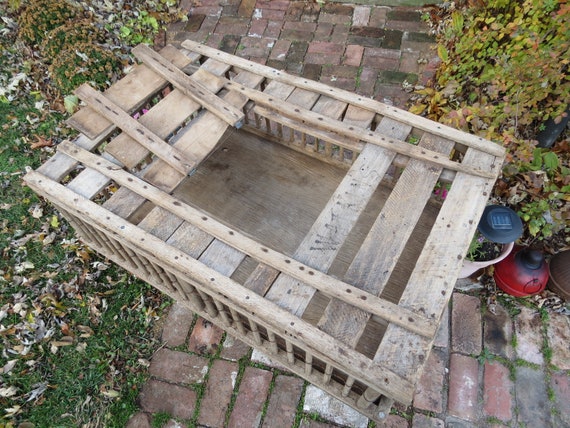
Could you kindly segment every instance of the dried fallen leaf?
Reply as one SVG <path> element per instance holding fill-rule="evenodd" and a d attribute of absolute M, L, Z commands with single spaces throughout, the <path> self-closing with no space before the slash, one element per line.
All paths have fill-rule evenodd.
<path fill-rule="evenodd" d="M 77 328 L 81 333 L 80 336 L 82 338 L 87 338 L 95 334 L 94 333 L 94 332 L 90 327 L 82 325 L 78 325 Z"/>
<path fill-rule="evenodd" d="M 120 392 L 119 392 L 115 390 L 108 390 L 102 389 L 101 391 L 102 395 L 103 395 L 109 398 L 116 398 L 120 397 Z"/>
<path fill-rule="evenodd" d="M 16 364 L 18 360 L 16 359 L 14 359 L 9 361 L 3 366 L 2 373 L 6 374 L 10 372 L 14 367 Z"/>
<path fill-rule="evenodd" d="M 44 147 L 49 147 L 53 146 L 53 142 L 49 139 L 45 139 L 44 137 L 35 135 L 36 140 L 35 142 L 31 144 L 31 148 L 34 149 L 38 149 Z"/>
<path fill-rule="evenodd" d="M 0 397 L 6 398 L 9 397 L 16 395 L 17 391 L 17 388 L 13 386 L 10 386 L 6 388 L 0 388 Z"/>
<path fill-rule="evenodd" d="M 39 205 L 35 205 L 33 208 L 31 213 L 32 217 L 38 219 L 42 217 L 43 215 L 43 210 Z"/>
<path fill-rule="evenodd" d="M 12 407 L 10 407 L 5 409 L 5 416 L 6 418 L 10 418 L 15 416 L 19 413 L 21 412 L 21 406 L 16 405 Z"/>

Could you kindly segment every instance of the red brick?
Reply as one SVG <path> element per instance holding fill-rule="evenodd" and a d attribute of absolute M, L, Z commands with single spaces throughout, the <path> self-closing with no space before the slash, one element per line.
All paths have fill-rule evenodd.
<path fill-rule="evenodd" d="M 334 14 L 342 16 L 351 16 L 353 13 L 353 7 L 348 5 L 337 4 L 328 2 L 326 2 L 322 8 L 322 12 L 327 13 Z"/>
<path fill-rule="evenodd" d="M 374 98 L 384 103 L 397 107 L 405 109 L 407 103 L 411 95 L 403 91 L 400 84 L 394 84 L 378 83 L 376 89 L 376 94 Z"/>
<path fill-rule="evenodd" d="M 126 425 L 126 428 L 151 428 L 151 416 L 147 413 L 139 412 L 132 416 L 128 421 Z"/>
<path fill-rule="evenodd" d="M 370 19 L 371 13 L 371 8 L 367 6 L 357 6 L 354 8 L 352 24 L 354 26 L 367 26 Z"/>
<path fill-rule="evenodd" d="M 274 43 L 274 40 L 272 39 L 253 37 L 243 37 L 241 40 L 240 45 L 237 52 L 240 56 L 245 57 L 267 58 Z"/>
<path fill-rule="evenodd" d="M 263 423 L 263 427 L 273 427 L 277 428 L 293 426 L 297 409 L 302 392 L 304 381 L 298 377 L 286 376 L 281 375 L 276 378 L 273 390 L 269 402 L 266 415 Z"/>
<path fill-rule="evenodd" d="M 509 421 L 512 417 L 512 395 L 513 385 L 509 378 L 509 369 L 496 361 L 486 361 L 484 368 L 484 374 L 483 383 L 484 385 L 483 400 L 484 411 L 487 416 L 492 416 L 504 421 Z"/>
<path fill-rule="evenodd" d="M 199 318 L 195 325 L 189 340 L 188 348 L 191 352 L 195 352 L 203 355 L 208 354 L 214 354 L 216 351 L 219 345 L 223 335 L 223 330 L 214 325 L 210 322 L 202 318 Z"/>
<path fill-rule="evenodd" d="M 507 358 L 513 358 L 512 335 L 512 319 L 504 307 L 498 304 L 497 304 L 490 308 L 486 311 L 483 319 L 484 325 L 484 340 L 485 348 L 495 355 L 498 355 Z"/>
<path fill-rule="evenodd" d="M 343 45 L 327 42 L 316 41 L 309 43 L 308 53 L 323 54 L 332 54 L 339 55 L 343 53 L 344 49 Z"/>
<path fill-rule="evenodd" d="M 193 14 L 203 14 L 207 16 L 215 16 L 217 17 L 221 15 L 223 8 L 220 6 L 198 6 L 200 7 L 195 7 L 191 9 L 190 13 Z"/>
<path fill-rule="evenodd" d="M 237 363 L 220 360 L 215 360 L 210 370 L 208 379 L 200 408 L 200 414 L 198 418 L 198 424 L 201 425 L 215 427 L 220 427 L 224 426 L 225 416 L 230 403 L 234 387 L 235 380 L 239 369 Z"/>
<path fill-rule="evenodd" d="M 334 27 L 334 25 L 329 23 L 319 23 L 315 32 L 314 31 L 313 40 L 318 41 L 330 41 L 330 37 L 333 31 Z"/>
<path fill-rule="evenodd" d="M 251 22 L 249 30 L 248 35 L 254 37 L 262 37 L 264 34 L 266 30 L 268 23 L 268 21 L 263 19 L 255 19 L 251 21 Z"/>
<path fill-rule="evenodd" d="M 152 359 L 149 372 L 153 376 L 168 381 L 176 383 L 184 383 L 189 384 L 201 382 L 206 374 L 208 366 L 208 360 L 200 356 L 188 354 L 183 352 L 175 351 L 164 348 L 156 352 Z"/>
<path fill-rule="evenodd" d="M 477 418 L 478 392 L 478 363 L 476 359 L 459 354 L 452 354 L 450 361 L 449 390 L 448 399 L 448 414 L 474 422 Z"/>
<path fill-rule="evenodd" d="M 263 8 L 265 9 L 261 9 L 261 18 L 266 19 L 272 21 L 283 21 L 285 17 L 286 13 L 286 10 L 269 9 Z"/>
<path fill-rule="evenodd" d="M 139 397 L 139 401 L 141 406 L 144 411 L 152 413 L 164 412 L 181 419 L 188 419 L 192 418 L 195 408 L 196 402 L 196 393 L 191 389 L 157 380 L 151 380 L 144 385 Z"/>
<path fill-rule="evenodd" d="M 399 68 L 400 55 L 400 51 L 378 48 L 365 48 L 362 62 L 362 66 L 375 68 L 377 70 L 395 71 Z"/>
<path fill-rule="evenodd" d="M 443 420 L 432 417 L 427 416 L 420 413 L 415 413 L 413 417 L 412 424 L 413 428 L 445 428 L 445 423 Z"/>
<path fill-rule="evenodd" d="M 570 403 L 570 375 L 563 372 L 554 372 L 551 377 L 551 387 L 554 393 L 554 404 L 555 404 L 560 422 L 557 426 L 570 426 L 570 406 L 567 404 Z"/>
<path fill-rule="evenodd" d="M 267 58 L 263 57 L 249 57 L 248 59 L 253 62 L 263 65 L 265 65 L 267 61 Z"/>
<path fill-rule="evenodd" d="M 452 302 L 451 347 L 453 352 L 460 352 L 464 354 L 480 354 L 482 347 L 482 332 L 481 309 L 479 298 L 459 293 L 454 293 Z"/>
<path fill-rule="evenodd" d="M 269 20 L 267 24 L 267 27 L 265 31 L 264 36 L 269 38 L 273 38 L 277 39 L 279 37 L 283 23 L 279 20 Z"/>
<path fill-rule="evenodd" d="M 418 73 L 419 69 L 419 65 L 418 61 L 420 56 L 420 52 L 406 52 L 402 52 L 399 68 L 399 71 L 410 73 Z"/>
<path fill-rule="evenodd" d="M 249 354 L 251 348 L 246 344 L 240 340 L 233 337 L 234 336 L 227 335 L 223 343 L 222 349 L 220 355 L 221 358 L 228 359 L 234 361 L 236 361 Z"/>
<path fill-rule="evenodd" d="M 277 40 L 273 46 L 269 58 L 275 60 L 283 60 L 285 59 L 291 45 L 291 42 L 287 40 Z"/>
<path fill-rule="evenodd" d="M 257 0 L 256 7 L 260 8 L 264 8 L 277 10 L 281 10 L 285 11 L 288 10 L 291 4 L 291 1 L 287 0 Z"/>
<path fill-rule="evenodd" d="M 371 10 L 371 13 L 368 25 L 371 27 L 377 27 L 382 28 L 385 26 L 387 19 L 387 13 L 390 8 L 380 7 L 376 7 Z"/>
<path fill-rule="evenodd" d="M 374 91 L 376 83 L 378 76 L 378 72 L 371 68 L 363 68 L 360 75 L 358 88 L 357 86 L 356 91 L 359 94 L 371 97 L 374 95 Z"/>
<path fill-rule="evenodd" d="M 344 46 L 347 42 L 349 32 L 347 26 L 337 25 L 333 27 L 333 31 L 329 39 L 330 42 L 340 44 Z"/>
<path fill-rule="evenodd" d="M 174 303 L 169 310 L 162 332 L 162 341 L 166 343 L 169 346 L 175 347 L 184 344 L 192 323 L 194 317 L 194 313 L 185 307 L 178 303 Z"/>
<path fill-rule="evenodd" d="M 244 36 L 248 33 L 249 25 L 249 19 L 237 17 L 225 16 L 220 18 L 214 32 L 219 34 L 230 35 Z"/>
<path fill-rule="evenodd" d="M 548 342 L 552 351 L 551 363 L 558 368 L 564 370 L 570 370 L 570 320 L 567 315 L 556 313 L 551 313 L 547 328 L 547 332 Z"/>
<path fill-rule="evenodd" d="M 407 420 L 401 416 L 399 415 L 393 414 L 389 414 L 383 421 L 381 426 L 383 427 L 381 428 L 408 428 L 409 425 Z"/>
<path fill-rule="evenodd" d="M 214 48 L 217 49 L 219 48 L 223 40 L 223 36 L 220 34 L 210 34 L 205 43 L 206 45 Z"/>
<path fill-rule="evenodd" d="M 341 56 L 340 54 L 323 54 L 315 53 L 309 54 L 309 53 L 305 56 L 305 60 L 307 63 L 320 64 L 340 64 Z"/>
<path fill-rule="evenodd" d="M 520 358 L 532 363 L 541 365 L 545 362 L 541 350 L 543 345 L 542 328 L 542 322 L 539 314 L 536 310 L 521 306 L 520 308 L 521 312 L 515 317 L 515 329 L 517 340 L 516 354 Z"/>
<path fill-rule="evenodd" d="M 414 399 L 414 407 L 423 410 L 439 413 L 443 412 L 443 394 L 446 370 L 446 363 L 447 357 L 444 352 L 434 349 L 430 354 L 424 367 L 424 371 L 417 386 Z"/>
<path fill-rule="evenodd" d="M 246 367 L 239 389 L 239 393 L 230 417 L 228 427 L 231 428 L 251 427 L 259 425 L 262 413 L 263 406 L 267 398 L 272 377 L 272 372 L 252 367 Z"/>
<path fill-rule="evenodd" d="M 417 31 L 420 26 L 425 28 L 423 24 L 418 24 L 418 22 L 408 21 L 397 21 L 389 19 L 385 23 L 385 28 L 392 30 L 407 31 Z"/>
<path fill-rule="evenodd" d="M 347 45 L 346 48 L 343 63 L 347 65 L 356 66 L 360 66 L 362 59 L 364 51 L 364 47 L 357 45 Z"/>
<path fill-rule="evenodd" d="M 296 30 L 304 32 L 313 32 L 317 29 L 317 25 L 316 23 L 306 22 L 296 22 L 286 21 L 283 25 L 283 30 Z"/>
<path fill-rule="evenodd" d="M 333 77 L 340 78 L 350 78 L 355 80 L 358 74 L 358 67 L 354 66 L 338 65 L 326 65 L 322 67 L 322 77 L 327 78 Z"/>

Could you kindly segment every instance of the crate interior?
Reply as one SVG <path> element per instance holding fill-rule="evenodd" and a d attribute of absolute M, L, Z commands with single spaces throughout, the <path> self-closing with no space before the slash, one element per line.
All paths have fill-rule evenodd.
<path fill-rule="evenodd" d="M 190 205 L 206 212 L 212 217 L 241 231 L 273 249 L 288 255 L 292 255 L 312 226 L 346 173 L 347 169 L 324 162 L 295 150 L 244 131 L 232 131 L 214 153 L 190 176 L 185 179 L 174 191 L 174 195 Z M 438 203 L 434 202 L 427 205 L 381 297 L 397 304 L 438 212 Z M 341 280 L 391 191 L 390 180 L 388 176 L 384 183 L 380 185 L 327 273 Z M 371 317 L 356 349 L 371 358 L 376 351 L 386 327 L 382 320 Z M 316 326 L 330 298 L 317 291 L 303 315 L 303 319 Z M 257 265 L 256 261 L 247 257 L 231 277 L 242 284 Z"/>

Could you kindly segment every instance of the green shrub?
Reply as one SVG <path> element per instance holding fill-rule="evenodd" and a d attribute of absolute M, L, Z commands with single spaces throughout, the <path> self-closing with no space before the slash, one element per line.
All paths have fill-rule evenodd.
<path fill-rule="evenodd" d="M 437 75 L 437 85 L 441 92 L 436 106 L 424 106 L 441 121 L 490 137 L 495 133 L 509 132 L 513 136 L 525 129 L 534 131 L 548 118 L 561 119 L 570 98 L 570 77 L 569 73 L 570 53 L 570 5 L 558 0 L 529 0 L 509 2 L 495 0 L 487 2 L 485 8 L 469 12 L 459 11 L 453 12 L 438 50 L 442 63 Z M 464 105 L 469 105 L 469 110 L 460 109 Z"/>
<path fill-rule="evenodd" d="M 100 89 L 104 88 L 121 72 L 121 63 L 117 57 L 111 52 L 104 49 L 100 46 L 85 42 L 72 46 L 65 50 L 60 52 L 54 59 L 49 68 L 52 80 L 65 93 L 70 93 L 77 87 L 83 83 L 87 82 Z"/>
<path fill-rule="evenodd" d="M 49 31 L 67 23 L 75 18 L 79 13 L 79 9 L 68 2 L 64 0 L 32 0 L 19 16 L 18 21 L 20 29 L 19 33 L 22 39 L 28 43 L 35 45 L 40 44 L 44 39 Z"/>
<path fill-rule="evenodd" d="M 570 102 L 570 6 L 565 0 L 489 0 L 481 7 L 454 11 L 447 17 L 444 29 L 438 39 L 438 53 L 442 61 L 436 75 L 434 86 L 418 91 L 420 97 L 410 109 L 413 113 L 423 114 L 432 119 L 501 143 L 508 151 L 503 177 L 495 187 L 495 195 L 514 208 L 525 221 L 526 238 L 530 240 L 550 238 L 554 235 L 567 233 L 570 216 L 570 156 L 567 139 L 563 139 L 551 149 L 537 149 L 535 138 L 547 119 L 561 120 Z"/>
<path fill-rule="evenodd" d="M 103 31 L 97 28 L 91 20 L 87 19 L 76 21 L 71 21 L 48 32 L 40 47 L 41 53 L 44 58 L 47 62 L 51 62 L 61 52 L 80 43 L 88 43 L 97 44 L 105 42 L 105 35 Z"/>

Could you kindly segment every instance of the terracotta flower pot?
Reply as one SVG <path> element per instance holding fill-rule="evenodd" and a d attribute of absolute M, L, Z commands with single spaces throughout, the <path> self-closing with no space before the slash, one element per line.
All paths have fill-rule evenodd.
<path fill-rule="evenodd" d="M 461 270 L 459 274 L 458 278 L 466 278 L 470 276 L 477 271 L 486 267 L 494 264 L 499 262 L 508 256 L 512 250 L 514 246 L 514 242 L 509 242 L 511 243 L 504 244 L 501 254 L 496 258 L 491 260 L 485 261 L 473 261 L 465 259 Z"/>

